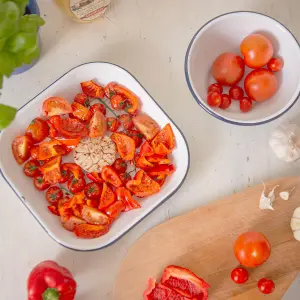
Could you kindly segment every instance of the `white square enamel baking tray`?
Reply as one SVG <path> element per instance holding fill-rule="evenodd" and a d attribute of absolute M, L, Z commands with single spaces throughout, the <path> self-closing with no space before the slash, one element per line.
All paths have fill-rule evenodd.
<path fill-rule="evenodd" d="M 189 167 L 190 159 L 188 146 L 185 138 L 180 130 L 137 80 L 126 70 L 116 65 L 103 62 L 95 62 L 81 65 L 71 70 L 57 80 L 33 99 L 20 108 L 15 119 L 11 125 L 1 133 L 0 138 L 1 157 L 0 158 L 0 172 L 5 180 L 22 202 L 45 230 L 56 242 L 70 249 L 83 251 L 96 250 L 109 246 L 120 238 L 156 208 L 174 194 L 182 185 L 186 177 Z M 131 90 L 140 98 L 142 106 L 142 110 L 151 116 L 158 122 L 161 127 L 168 123 L 171 123 L 176 139 L 176 148 L 172 154 L 174 163 L 176 167 L 176 171 L 168 180 L 159 193 L 144 199 L 140 201 L 142 208 L 122 214 L 112 225 L 109 232 L 105 235 L 95 239 L 89 240 L 77 238 L 73 233 L 66 230 L 62 227 L 59 218 L 54 217 L 47 209 L 47 203 L 43 193 L 35 189 L 31 178 L 24 176 L 22 167 L 17 164 L 12 154 L 11 147 L 12 141 L 15 136 L 24 134 L 24 132 L 31 120 L 41 115 L 41 109 L 43 101 L 50 96 L 60 96 L 65 98 L 72 102 L 74 97 L 80 90 L 80 82 L 86 81 L 92 79 L 103 85 L 113 81 L 117 82 L 127 87 Z"/>

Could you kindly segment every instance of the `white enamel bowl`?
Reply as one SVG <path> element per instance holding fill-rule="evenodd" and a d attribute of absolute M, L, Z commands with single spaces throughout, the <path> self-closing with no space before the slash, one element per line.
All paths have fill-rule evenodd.
<path fill-rule="evenodd" d="M 257 125 L 269 122 L 279 117 L 289 110 L 297 101 L 300 91 L 300 67 L 300 48 L 298 43 L 294 36 L 288 29 L 273 18 L 254 12 L 232 12 L 214 18 L 199 29 L 192 39 L 187 50 L 185 62 L 185 71 L 187 83 L 193 96 L 198 103 L 206 112 L 219 119 L 226 122 L 239 125 Z M 234 100 L 229 110 L 222 110 L 219 108 L 213 108 L 207 105 L 206 99 L 207 95 L 207 87 L 214 82 L 210 72 L 211 66 L 216 57 L 225 52 L 233 52 L 240 55 L 239 46 L 242 40 L 251 33 L 262 33 L 271 39 L 274 49 L 274 56 L 281 56 L 284 60 L 284 67 L 282 71 L 276 74 L 279 84 L 279 89 L 275 95 L 269 100 L 263 103 L 256 103 L 251 111 L 247 113 L 241 113 L 239 109 L 239 102 Z M 243 81 L 239 85 L 243 88 Z"/>
<path fill-rule="evenodd" d="M 188 146 L 185 138 L 180 130 L 140 84 L 130 73 L 118 66 L 109 63 L 99 62 L 84 64 L 73 69 L 61 77 L 33 99 L 23 106 L 18 112 L 15 120 L 8 128 L 1 133 L 0 140 L 1 155 L 0 160 L 0 170 L 3 177 L 19 198 L 49 235 L 57 242 L 62 245 L 71 249 L 84 251 L 100 249 L 109 245 L 116 241 L 157 207 L 173 195 L 181 186 L 188 172 L 190 160 Z M 41 109 L 43 101 L 50 96 L 61 96 L 67 99 L 71 102 L 74 97 L 80 90 L 80 82 L 84 81 L 93 79 L 104 85 L 112 81 L 117 82 L 129 88 L 141 99 L 142 109 L 155 119 L 162 126 L 170 122 L 175 135 L 177 145 L 172 155 L 173 161 L 176 167 L 176 171 L 168 180 L 159 193 L 144 199 L 140 201 L 142 208 L 122 214 L 112 225 L 109 233 L 96 239 L 88 240 L 78 238 L 72 233 L 64 229 L 61 224 L 59 219 L 48 212 L 44 193 L 36 190 L 31 179 L 27 177 L 23 174 L 23 168 L 16 163 L 12 155 L 11 146 L 14 137 L 22 134 L 32 119 L 41 115 Z"/>

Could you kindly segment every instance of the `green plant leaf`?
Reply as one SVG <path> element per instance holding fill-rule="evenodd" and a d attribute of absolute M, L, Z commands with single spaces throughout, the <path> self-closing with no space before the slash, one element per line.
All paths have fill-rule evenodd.
<path fill-rule="evenodd" d="M 0 104 L 0 130 L 1 130 L 5 128 L 12 122 L 15 117 L 17 111 L 15 108 L 2 104 Z"/>
<path fill-rule="evenodd" d="M 3 76 L 0 72 L 0 89 L 2 89 L 3 83 Z"/>
<path fill-rule="evenodd" d="M 37 42 L 37 35 L 36 33 L 32 33 L 20 32 L 9 38 L 7 42 L 6 41 L 5 49 L 13 53 L 17 53 L 29 48 L 31 48 L 35 46 Z"/>
<path fill-rule="evenodd" d="M 9 1 L 0 4 L 0 37 L 9 37 L 16 33 L 18 31 L 19 27 L 20 10 L 18 6 L 15 2 Z"/>
<path fill-rule="evenodd" d="M 8 77 L 10 76 L 16 66 L 15 55 L 11 53 L 7 52 L 0 52 L 0 74 L 2 74 Z"/>
<path fill-rule="evenodd" d="M 0 51 L 2 51 L 2 49 L 3 49 L 6 42 L 7 38 L 3 37 L 4 38 L 0 38 Z"/>

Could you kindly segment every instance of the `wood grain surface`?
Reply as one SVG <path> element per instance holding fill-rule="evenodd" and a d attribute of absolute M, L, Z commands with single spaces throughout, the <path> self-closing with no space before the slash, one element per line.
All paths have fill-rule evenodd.
<path fill-rule="evenodd" d="M 173 264 L 188 268 L 201 277 L 211 285 L 209 292 L 209 299 L 281 299 L 300 269 L 300 243 L 294 239 L 290 226 L 290 220 L 294 209 L 300 205 L 300 177 L 291 177 L 266 182 L 267 192 L 276 185 L 281 185 L 276 191 L 276 199 L 274 205 L 275 211 L 261 211 L 258 207 L 260 195 L 262 191 L 262 185 L 246 189 L 241 192 L 217 201 L 209 205 L 201 207 L 191 212 L 172 219 L 152 229 L 141 237 L 130 249 L 121 266 L 115 281 L 113 300 L 140 300 L 146 287 L 148 278 L 154 276 L 159 280 L 166 265 Z M 238 235 L 247 231 L 258 231 L 264 233 L 268 238 L 272 247 L 272 252 L 268 261 L 258 268 L 250 269 L 250 277 L 247 283 L 243 285 L 235 285 L 230 278 L 230 271 L 239 264 L 233 255 L 233 244 Z M 270 277 L 275 281 L 276 287 L 274 293 L 268 296 L 260 294 L 257 288 L 257 281 L 263 277 Z M 295 185 L 296 188 L 288 201 L 284 201 L 278 196 L 278 192 L 292 189 Z M 189 199 L 182 199 L 183 202 Z"/>

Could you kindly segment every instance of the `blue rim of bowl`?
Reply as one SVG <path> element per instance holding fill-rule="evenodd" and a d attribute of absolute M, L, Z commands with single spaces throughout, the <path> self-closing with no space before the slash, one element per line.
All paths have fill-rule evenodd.
<path fill-rule="evenodd" d="M 55 242 L 68 249 L 81 252 L 86 252 L 95 251 L 106 248 L 110 246 L 118 241 L 132 229 L 142 221 L 150 214 L 170 198 L 180 189 L 184 182 L 186 178 L 190 168 L 190 152 L 187 140 L 185 136 L 181 130 L 173 120 L 169 116 L 165 111 L 154 99 L 139 81 L 138 79 L 127 70 L 119 65 L 107 62 L 98 61 L 96 62 L 90 62 L 81 64 L 71 69 L 65 73 L 46 88 L 18 109 L 18 112 L 32 101 L 38 96 L 50 87 L 67 74 L 73 70 L 84 65 L 101 63 L 108 64 L 115 66 L 123 70 L 133 77 L 140 85 L 154 102 L 164 113 L 171 121 L 183 137 L 187 151 L 188 157 L 188 161 L 186 171 L 184 176 L 182 180 L 175 190 L 171 193 L 165 198 L 156 206 L 127 230 L 122 234 L 111 242 L 101 247 L 93 249 L 78 249 L 67 246 L 55 239 L 55 237 L 50 234 L 46 227 L 42 224 L 31 210 L 26 204 L 25 201 L 18 193 L 3 173 L 2 169 L 0 167 L 0 173 L 3 178 L 8 185 L 13 191 L 15 194 L 21 201 L 35 219 L 41 226 L 45 231 Z"/>
<path fill-rule="evenodd" d="M 273 20 L 279 24 L 288 31 L 295 40 L 298 45 L 300 50 L 300 44 L 296 38 L 290 30 L 284 25 L 280 22 L 274 18 L 264 14 L 256 12 L 250 11 L 235 11 L 227 13 L 218 16 L 210 20 L 201 27 L 194 35 L 188 46 L 186 53 L 184 65 L 184 70 L 187 84 L 191 93 L 196 101 L 201 107 L 203 109 L 212 116 L 220 120 L 234 125 L 247 126 L 255 126 L 265 124 L 275 120 L 283 115 L 291 109 L 297 101 L 300 95 L 300 91 L 291 104 L 284 111 L 277 115 L 269 119 L 263 121 L 257 122 L 247 123 L 235 121 L 230 120 L 217 114 L 213 111 L 208 108 L 204 105 L 203 105 L 201 101 L 195 93 L 190 81 L 188 70 L 188 60 L 191 48 L 194 42 L 200 31 L 206 27 L 210 23 L 217 19 L 227 15 L 241 13 L 245 13 L 261 15 Z"/>

